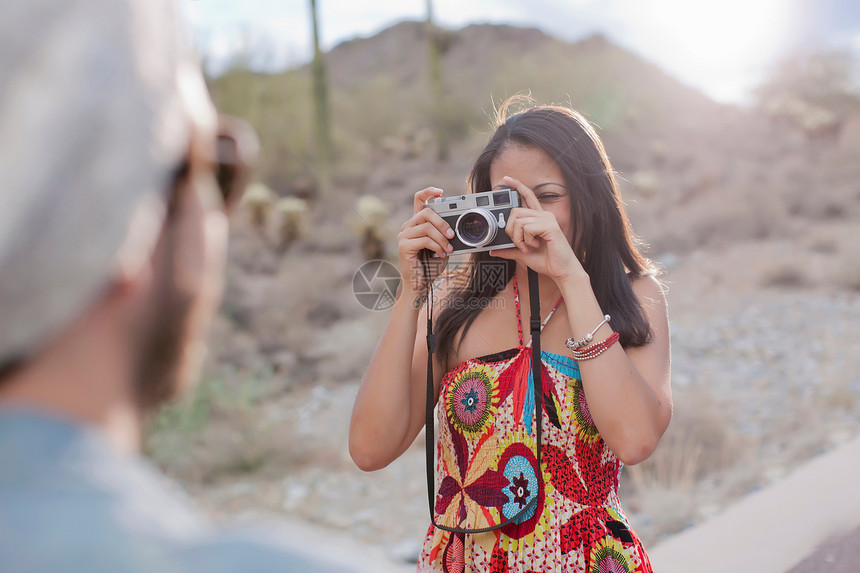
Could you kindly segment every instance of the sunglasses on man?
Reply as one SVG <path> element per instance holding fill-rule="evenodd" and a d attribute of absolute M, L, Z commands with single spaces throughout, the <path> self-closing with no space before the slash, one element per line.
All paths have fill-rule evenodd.
<path fill-rule="evenodd" d="M 229 213 L 240 200 L 247 186 L 250 167 L 255 162 L 260 146 L 258 137 L 253 127 L 246 121 L 235 116 L 219 116 L 216 138 L 216 156 L 213 161 L 214 174 L 217 181 L 224 210 Z M 190 158 L 186 156 L 174 173 L 173 181 L 174 185 L 189 174 L 191 163 Z M 171 198 L 170 212 L 174 209 L 173 201 L 174 197 Z"/>

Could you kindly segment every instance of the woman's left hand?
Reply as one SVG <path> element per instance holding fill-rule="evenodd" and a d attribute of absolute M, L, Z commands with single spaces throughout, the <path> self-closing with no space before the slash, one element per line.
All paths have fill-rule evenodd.
<path fill-rule="evenodd" d="M 511 210 L 510 216 L 504 229 L 516 247 L 492 250 L 488 254 L 497 257 L 519 261 L 537 272 L 548 276 L 558 283 L 573 275 L 586 274 L 559 225 L 553 212 L 545 211 L 532 190 L 517 180 L 510 177 L 504 177 L 504 182 L 519 192 L 525 203 L 525 207 L 516 207 Z"/>

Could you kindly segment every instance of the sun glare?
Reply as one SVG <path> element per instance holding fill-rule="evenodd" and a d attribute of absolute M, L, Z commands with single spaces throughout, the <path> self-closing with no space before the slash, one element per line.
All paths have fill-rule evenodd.
<path fill-rule="evenodd" d="M 632 16 L 631 29 L 639 38 L 639 44 L 647 46 L 648 55 L 675 74 L 688 78 L 690 82 L 723 100 L 736 100 L 756 82 L 764 68 L 771 62 L 790 35 L 793 17 L 792 2 L 787 0 L 653 0 L 646 2 L 632 0 L 626 7 Z"/>

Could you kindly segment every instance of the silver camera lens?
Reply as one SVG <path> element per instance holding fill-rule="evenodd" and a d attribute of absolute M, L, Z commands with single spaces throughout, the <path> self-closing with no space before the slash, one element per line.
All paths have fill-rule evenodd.
<path fill-rule="evenodd" d="M 497 224 L 491 212 L 486 209 L 479 209 L 468 210 L 459 216 L 455 225 L 455 232 L 462 243 L 470 247 L 480 247 L 485 245 L 495 238 L 497 231 Z"/>

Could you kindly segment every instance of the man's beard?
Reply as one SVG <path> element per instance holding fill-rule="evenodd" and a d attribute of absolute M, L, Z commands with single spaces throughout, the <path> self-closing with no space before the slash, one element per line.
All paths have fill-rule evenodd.
<path fill-rule="evenodd" d="M 180 290 L 171 271 L 175 264 L 175 235 L 169 227 L 164 238 L 166 242 L 164 264 L 157 274 L 150 311 L 141 332 L 139 343 L 138 361 L 133 372 L 133 381 L 139 408 L 145 415 L 177 396 L 189 382 L 188 378 L 192 375 L 196 337 L 195 296 Z"/>

